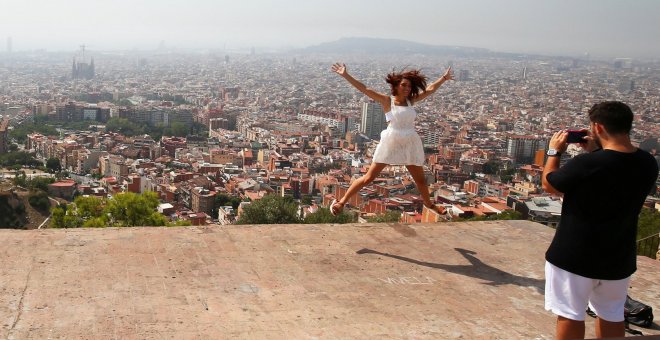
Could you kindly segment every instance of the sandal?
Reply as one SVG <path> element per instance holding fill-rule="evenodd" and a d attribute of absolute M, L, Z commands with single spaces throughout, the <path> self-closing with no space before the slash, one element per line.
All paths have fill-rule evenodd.
<path fill-rule="evenodd" d="M 333 216 L 337 216 L 343 210 L 344 204 L 339 202 L 335 199 L 334 198 L 330 205 L 329 209 L 330 211 Z M 337 210 L 334 209 L 335 205 L 339 205 L 341 207 Z"/>

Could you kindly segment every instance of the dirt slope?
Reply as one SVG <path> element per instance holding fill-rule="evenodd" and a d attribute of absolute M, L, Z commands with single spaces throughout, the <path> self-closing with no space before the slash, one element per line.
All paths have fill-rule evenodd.
<path fill-rule="evenodd" d="M 4 221 L 12 221 L 14 226 L 4 225 L 0 225 L 0 228 L 4 228 L 35 229 L 49 216 L 49 212 L 42 212 L 37 210 L 28 203 L 29 191 L 21 188 L 15 187 L 11 181 L 3 180 L 0 183 L 0 202 L 1 206 L 0 209 L 5 215 Z M 42 227 L 48 227 L 48 222 Z M 16 224 L 21 225 L 18 228 Z M 55 204 L 51 201 L 51 205 Z M 23 206 L 23 209 L 18 207 Z"/>

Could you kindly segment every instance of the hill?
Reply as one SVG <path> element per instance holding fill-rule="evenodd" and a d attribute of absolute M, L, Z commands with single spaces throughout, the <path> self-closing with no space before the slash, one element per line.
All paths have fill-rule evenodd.
<path fill-rule="evenodd" d="M 0 183 L 0 229 L 4 228 L 15 229 L 36 229 L 49 216 L 49 212 L 42 212 L 36 209 L 29 204 L 28 199 L 30 192 L 24 189 L 16 187 L 9 180 L 2 180 Z"/>
<path fill-rule="evenodd" d="M 486 49 L 470 47 L 432 45 L 397 39 L 389 39 L 358 37 L 349 37 L 308 47 L 300 51 L 304 53 L 336 53 L 345 54 L 358 53 L 381 54 L 418 54 L 439 55 L 443 54 L 460 55 L 467 55 L 488 54 L 493 53 Z"/>

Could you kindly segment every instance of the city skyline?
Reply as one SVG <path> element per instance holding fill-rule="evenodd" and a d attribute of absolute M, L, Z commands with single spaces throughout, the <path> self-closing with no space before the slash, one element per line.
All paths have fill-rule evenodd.
<path fill-rule="evenodd" d="M 497 1 L 473 0 L 456 3 L 445 1 L 420 1 L 414 7 L 397 9 L 398 3 L 390 0 L 361 2 L 335 1 L 331 3 L 286 1 L 274 3 L 264 1 L 232 2 L 196 0 L 187 2 L 177 1 L 158 2 L 147 0 L 138 2 L 116 1 L 109 6 L 92 6 L 80 0 L 50 2 L 39 0 L 28 3 L 18 2 L 4 5 L 0 20 L 0 37 L 9 42 L 4 52 L 11 47 L 14 52 L 42 49 L 60 51 L 72 51 L 85 43 L 91 50 L 153 50 L 159 47 L 185 49 L 215 49 L 234 50 L 252 48 L 263 50 L 282 50 L 312 46 L 346 37 L 365 37 L 399 39 L 433 45 L 463 46 L 484 48 L 499 52 L 578 56 L 587 53 L 594 57 L 624 57 L 656 59 L 660 56 L 660 46 L 654 43 L 660 32 L 660 24 L 654 17 L 660 10 L 660 3 L 649 0 L 629 2 L 611 0 L 570 2 L 566 1 L 537 1 L 532 3 L 520 0 Z"/>

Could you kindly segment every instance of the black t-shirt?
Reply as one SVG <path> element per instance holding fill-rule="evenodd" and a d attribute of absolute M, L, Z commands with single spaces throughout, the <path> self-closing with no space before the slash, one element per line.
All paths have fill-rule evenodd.
<path fill-rule="evenodd" d="M 547 175 L 548 182 L 556 189 L 564 194 L 561 219 L 551 244 L 546 253 L 546 260 L 556 266 L 572 273 L 593 279 L 616 280 L 628 277 L 636 271 L 636 241 L 638 216 L 645 199 L 653 187 L 658 175 L 658 163 L 649 153 L 638 149 L 635 153 L 626 153 L 610 150 L 603 150 L 580 155 L 570 160 L 562 167 Z"/>

